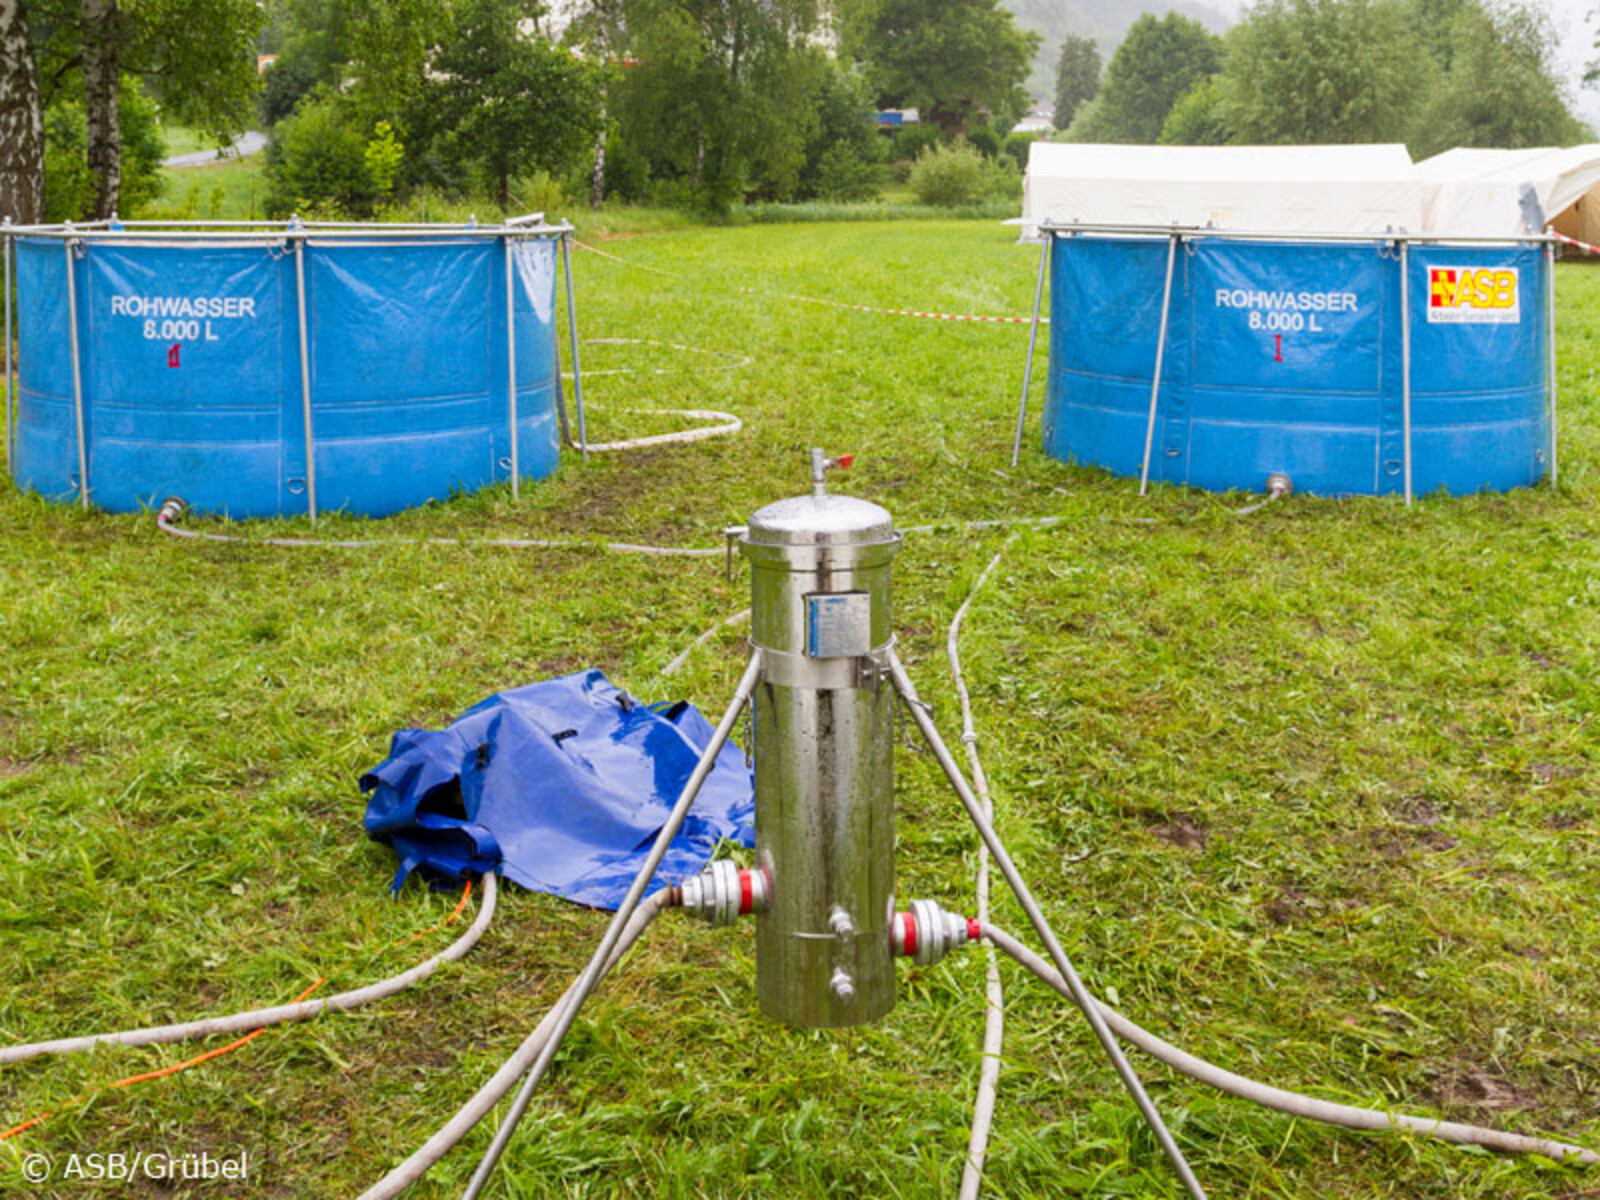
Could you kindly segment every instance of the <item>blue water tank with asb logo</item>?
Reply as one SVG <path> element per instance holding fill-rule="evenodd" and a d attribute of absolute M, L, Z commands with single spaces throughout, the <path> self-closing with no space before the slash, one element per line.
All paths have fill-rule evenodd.
<path fill-rule="evenodd" d="M 1154 429 L 1149 412 L 1171 237 L 1056 233 L 1051 236 L 1051 355 L 1043 446 L 1052 457 L 1136 476 L 1142 472 L 1147 432 L 1151 432 L 1150 479 L 1217 490 L 1260 490 L 1272 472 L 1287 473 L 1298 491 L 1330 496 L 1403 493 L 1406 450 L 1401 254 L 1395 241 L 1302 241 L 1183 237 L 1176 252 Z M 1411 244 L 1406 257 L 1410 315 L 1410 439 L 1414 493 L 1468 493 L 1536 484 L 1550 468 L 1548 258 L 1540 244 L 1469 245 Z"/>

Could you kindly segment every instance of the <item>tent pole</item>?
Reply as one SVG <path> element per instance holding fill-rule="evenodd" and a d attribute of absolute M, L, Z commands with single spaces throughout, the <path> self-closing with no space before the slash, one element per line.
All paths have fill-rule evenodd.
<path fill-rule="evenodd" d="M 1170 237 L 1158 338 L 1147 425 L 1144 444 L 1139 495 L 1143 496 L 1147 494 L 1164 359 L 1164 353 L 1170 314 L 1170 308 L 1177 251 L 1182 235 L 1175 231 Z"/>
<path fill-rule="evenodd" d="M 1412 342 L 1408 243 L 1403 237 L 1399 243 L 1401 287 L 1403 469 L 1405 503 L 1409 508 L 1413 503 L 1412 384 Z"/>
<path fill-rule="evenodd" d="M 1555 257 L 1553 243 L 1546 241 L 1547 300 L 1548 386 L 1550 483 L 1553 488 L 1558 482 L 1558 452 L 1557 445 L 1558 423 L 1558 394 L 1557 367 Z"/>
<path fill-rule="evenodd" d="M 1041 250 L 1026 363 L 1011 462 L 1013 468 L 1018 467 L 1027 411 L 1031 379 L 1047 264 L 1055 235 L 1041 231 Z"/>

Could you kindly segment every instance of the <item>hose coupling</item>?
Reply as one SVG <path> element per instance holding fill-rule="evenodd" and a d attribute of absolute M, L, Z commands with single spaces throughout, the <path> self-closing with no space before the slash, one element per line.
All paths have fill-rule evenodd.
<path fill-rule="evenodd" d="M 676 890 L 677 900 L 686 911 L 715 926 L 731 926 L 740 916 L 763 911 L 767 908 L 770 892 L 765 871 L 742 869 L 726 859 L 709 863 L 699 875 L 685 879 Z"/>
<path fill-rule="evenodd" d="M 978 921 L 951 912 L 932 900 L 917 900 L 910 903 L 909 910 L 896 913 L 891 925 L 892 952 L 895 956 L 912 958 L 917 964 L 928 965 L 938 962 L 958 947 L 981 938 L 981 927 Z"/>
<path fill-rule="evenodd" d="M 1266 483 L 1266 493 L 1275 498 L 1282 498 L 1293 493 L 1293 485 L 1290 477 L 1286 472 L 1276 471 L 1269 474 Z"/>
<path fill-rule="evenodd" d="M 172 496 L 164 500 L 158 512 L 158 523 L 174 524 L 182 520 L 189 507 L 186 501 L 176 496 Z"/>

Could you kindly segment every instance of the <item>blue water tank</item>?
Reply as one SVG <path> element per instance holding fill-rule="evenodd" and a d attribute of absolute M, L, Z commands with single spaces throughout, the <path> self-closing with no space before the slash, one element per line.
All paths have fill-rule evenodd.
<path fill-rule="evenodd" d="M 1182 237 L 1177 249 L 1150 463 L 1150 479 L 1217 490 L 1260 490 L 1274 471 L 1288 474 L 1297 490 L 1331 497 L 1404 492 L 1405 443 L 1401 260 L 1395 241 L 1246 240 L 1197 235 Z M 1550 466 L 1548 259 L 1540 244 L 1411 244 L 1408 248 L 1412 469 L 1414 493 L 1500 490 L 1537 483 Z M 1053 457 L 1138 477 L 1142 470 L 1171 237 L 1056 233 L 1052 238 L 1050 367 L 1043 447 Z"/>
<path fill-rule="evenodd" d="M 69 242 L 60 235 L 16 238 L 20 368 L 14 475 L 17 485 L 63 501 L 80 495 L 80 452 L 68 299 L 69 261 L 77 304 L 77 363 L 82 389 L 82 442 L 90 501 L 108 512 L 138 511 L 176 494 L 200 511 L 245 518 L 308 512 L 311 449 L 318 509 L 378 516 L 509 478 L 512 463 L 507 308 L 508 254 L 514 304 L 517 461 L 521 478 L 541 479 L 557 467 L 559 366 L 555 324 L 555 233 L 370 235 L 357 230 L 331 230 L 305 238 L 303 265 L 309 406 L 303 393 L 296 242 L 281 235 L 181 238 L 146 232 L 97 232 Z"/>

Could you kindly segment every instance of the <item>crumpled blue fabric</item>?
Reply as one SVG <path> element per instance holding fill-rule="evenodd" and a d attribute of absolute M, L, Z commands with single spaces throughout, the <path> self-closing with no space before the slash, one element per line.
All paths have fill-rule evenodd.
<path fill-rule="evenodd" d="M 598 908 L 618 907 L 714 730 L 689 702 L 642 705 L 594 669 L 495 694 L 471 708 L 444 730 L 404 730 L 394 734 L 388 759 L 362 776 L 359 786 L 370 797 L 364 823 L 368 836 L 392 846 L 401 860 L 392 887 L 397 892 L 414 871 L 436 884 L 494 870 L 523 887 Z M 650 884 L 651 892 L 696 873 L 710 860 L 721 840 L 754 846 L 754 780 L 742 751 L 729 740 Z"/>

